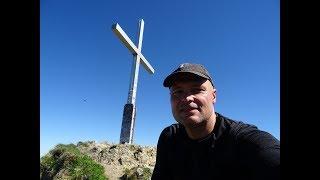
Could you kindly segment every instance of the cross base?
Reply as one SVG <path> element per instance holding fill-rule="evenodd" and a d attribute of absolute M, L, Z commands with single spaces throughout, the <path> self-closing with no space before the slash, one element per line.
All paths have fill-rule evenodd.
<path fill-rule="evenodd" d="M 134 128 L 136 116 L 136 108 L 134 104 L 125 104 L 123 112 L 122 127 L 121 126 L 120 143 L 122 144 L 129 143 L 127 144 L 132 144 L 133 140 Z"/>

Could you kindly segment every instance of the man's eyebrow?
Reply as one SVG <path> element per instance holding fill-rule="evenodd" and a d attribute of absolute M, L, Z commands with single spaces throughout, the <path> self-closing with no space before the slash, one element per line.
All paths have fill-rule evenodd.
<path fill-rule="evenodd" d="M 180 86 L 174 86 L 173 88 L 173 85 L 170 89 L 171 91 L 174 90 L 178 89 L 182 89 L 182 87 Z"/>
<path fill-rule="evenodd" d="M 202 85 L 204 84 L 203 83 L 197 82 L 193 84 L 192 83 L 191 87 L 206 87 Z"/>

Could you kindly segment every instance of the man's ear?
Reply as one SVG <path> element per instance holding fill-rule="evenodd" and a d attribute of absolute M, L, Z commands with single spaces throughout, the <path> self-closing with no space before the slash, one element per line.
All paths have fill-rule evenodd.
<path fill-rule="evenodd" d="M 212 101 L 214 105 L 216 102 L 216 91 L 218 91 L 214 88 L 213 87 L 212 96 Z"/>

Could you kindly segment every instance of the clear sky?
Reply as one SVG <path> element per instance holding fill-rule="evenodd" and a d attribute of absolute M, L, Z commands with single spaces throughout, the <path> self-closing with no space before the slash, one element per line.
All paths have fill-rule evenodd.
<path fill-rule="evenodd" d="M 152 75 L 140 66 L 136 103 L 137 111 L 134 139 L 135 144 L 156 146 L 160 132 L 167 126 L 176 122 L 172 116 L 169 98 L 169 91 L 162 86 L 163 79 L 181 63 L 186 62 L 199 63 L 205 65 L 213 77 L 217 90 L 217 102 L 215 107 L 216 111 L 229 118 L 255 125 L 260 129 L 268 132 L 280 139 L 280 6 L 279 0 L 165 0 L 158 1 L 142 0 L 130 1 L 112 0 L 40 0 L 40 133 L 40 157 L 46 153 L 58 143 L 76 143 L 80 141 L 90 141 L 119 143 L 123 109 L 127 101 L 131 69 L 133 61 L 132 55 L 111 30 L 112 24 L 118 23 L 131 39 L 136 43 L 139 19 L 144 19 L 145 24 L 142 48 L 142 53 L 154 68 L 156 72 Z"/>

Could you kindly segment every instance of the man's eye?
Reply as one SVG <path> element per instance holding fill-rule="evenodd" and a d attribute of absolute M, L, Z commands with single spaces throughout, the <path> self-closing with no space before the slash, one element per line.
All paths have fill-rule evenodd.
<path fill-rule="evenodd" d="M 181 90 L 175 90 L 177 91 L 173 91 L 172 94 L 173 95 L 179 95 L 183 93 L 183 91 Z"/>
<path fill-rule="evenodd" d="M 197 94 L 195 93 L 200 93 L 204 91 L 203 89 L 199 88 L 195 88 L 191 90 L 191 92 Z"/>

